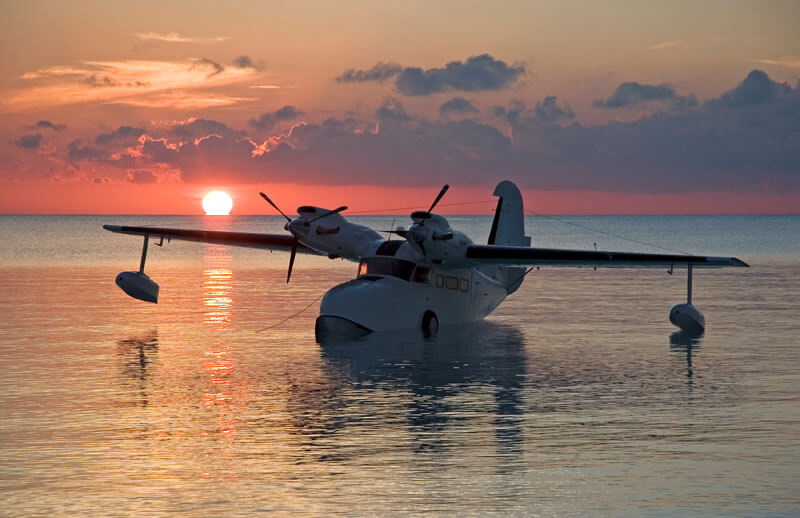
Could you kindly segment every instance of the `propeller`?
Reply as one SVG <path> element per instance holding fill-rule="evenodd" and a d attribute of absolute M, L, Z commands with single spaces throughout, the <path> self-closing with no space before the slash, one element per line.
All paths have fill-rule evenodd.
<path fill-rule="evenodd" d="M 291 222 L 291 218 L 290 218 L 263 192 L 259 192 L 260 196 L 268 203 L 274 208 L 285 218 L 286 218 L 287 222 Z"/>
<path fill-rule="evenodd" d="M 287 283 L 289 283 L 297 251 L 298 242 L 297 238 L 293 234 L 293 238 L 292 245 L 290 251 L 290 256 L 287 275 Z M 292 220 L 263 192 L 259 192 L 260 196 L 268 203 L 280 213 L 287 221 L 287 226 L 285 227 L 288 231 L 288 225 Z"/>
<path fill-rule="evenodd" d="M 411 214 L 413 220 L 416 214 L 415 224 L 410 227 L 406 234 L 407 239 L 416 243 L 425 255 L 428 255 L 423 244 L 429 235 L 429 230 L 425 226 L 425 220 L 431 218 L 431 212 L 449 189 L 449 185 L 445 184 L 439 192 L 427 212 L 416 212 Z M 434 233 L 433 240 L 446 240 L 452 238 L 452 233 L 440 235 Z"/>
<path fill-rule="evenodd" d="M 445 184 L 442 188 L 430 207 L 427 212 L 431 212 L 441 199 L 447 191 L 449 189 L 449 185 Z"/>
<path fill-rule="evenodd" d="M 333 214 L 337 214 L 345 210 L 347 210 L 348 206 L 343 206 L 336 208 L 337 209 L 330 210 L 322 214 L 307 222 L 306 225 L 309 225 L 315 221 Z"/>
<path fill-rule="evenodd" d="M 287 285 L 290 280 L 294 262 L 296 256 L 298 239 L 297 241 L 296 237 L 293 241 L 292 247 L 290 252 L 290 256 L 288 269 L 287 274 Z"/>

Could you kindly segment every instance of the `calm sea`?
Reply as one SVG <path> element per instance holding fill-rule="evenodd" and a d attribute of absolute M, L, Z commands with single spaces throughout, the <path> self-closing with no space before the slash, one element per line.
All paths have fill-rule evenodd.
<path fill-rule="evenodd" d="M 800 217 L 528 217 L 526 224 L 535 246 L 687 252 L 736 256 L 753 265 L 748 269 L 700 270 L 695 274 L 694 303 L 706 313 L 707 331 L 701 338 L 684 338 L 668 321 L 669 308 L 685 299 L 685 271 L 544 269 L 530 273 L 521 288 L 482 324 L 442 328 L 437 337 L 425 340 L 416 333 L 373 335 L 363 342 L 324 347 L 315 343 L 313 330 L 320 294 L 355 274 L 355 264 L 299 255 L 290 285 L 285 285 L 286 254 L 177 242 L 150 248 L 146 272 L 162 286 L 158 306 L 130 299 L 113 284 L 118 271 L 138 269 L 141 239 L 102 231 L 102 223 L 279 232 L 283 221 L 272 217 L 0 216 L 0 515 L 202 516 L 431 514 L 436 515 L 688 515 L 795 516 L 800 512 Z M 451 224 L 485 243 L 490 217 L 451 217 Z M 355 217 L 380 229 L 407 222 L 405 217 Z"/>

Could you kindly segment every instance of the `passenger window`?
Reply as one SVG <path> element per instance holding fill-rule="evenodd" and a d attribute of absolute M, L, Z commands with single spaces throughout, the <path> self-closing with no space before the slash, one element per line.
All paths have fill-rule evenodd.
<path fill-rule="evenodd" d="M 460 279 L 459 282 L 459 290 L 463 292 L 467 292 L 469 288 L 469 281 L 466 279 Z"/>
<path fill-rule="evenodd" d="M 458 288 L 458 278 L 449 276 L 446 277 L 446 282 L 445 287 L 449 289 L 457 290 Z"/>
<path fill-rule="evenodd" d="M 440 288 L 444 286 L 444 279 L 443 275 L 436 275 L 436 287 L 438 287 Z"/>

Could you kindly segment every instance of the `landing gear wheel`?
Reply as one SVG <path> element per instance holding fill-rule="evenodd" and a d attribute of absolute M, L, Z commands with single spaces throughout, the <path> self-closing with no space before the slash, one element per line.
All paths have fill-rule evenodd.
<path fill-rule="evenodd" d="M 439 326 L 439 322 L 436 314 L 432 311 L 429 310 L 424 313 L 422 320 L 421 327 L 425 337 L 429 337 L 435 335 L 438 331 Z"/>

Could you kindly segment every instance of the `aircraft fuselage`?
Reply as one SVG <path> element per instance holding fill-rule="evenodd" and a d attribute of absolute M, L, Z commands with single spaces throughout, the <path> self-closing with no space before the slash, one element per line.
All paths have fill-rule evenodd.
<path fill-rule="evenodd" d="M 350 222 L 340 215 L 335 214 L 316 220 L 326 209 L 304 205 L 298 211 L 300 217 L 287 224 L 287 228 L 302 244 L 329 256 L 360 260 L 357 278 L 328 290 L 322 300 L 317 325 L 317 334 L 329 332 L 338 335 L 349 330 L 356 334 L 383 330 L 419 328 L 432 333 L 440 325 L 480 320 L 486 316 L 504 300 L 509 292 L 493 275 L 495 268 L 473 268 L 466 260 L 465 249 L 473 242 L 464 233 L 451 230 L 446 219 L 439 215 L 421 211 L 412 214 L 413 224 L 406 230 L 395 231 L 407 238 L 389 241 L 370 228 Z"/>

